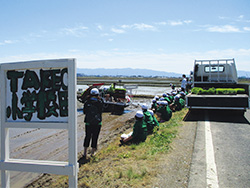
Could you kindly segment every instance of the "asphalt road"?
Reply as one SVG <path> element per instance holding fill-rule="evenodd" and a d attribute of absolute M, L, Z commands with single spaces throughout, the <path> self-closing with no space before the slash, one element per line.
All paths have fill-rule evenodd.
<path fill-rule="evenodd" d="M 197 121 L 197 125 L 196 136 L 190 174 L 189 184 L 189 188 L 201 188 L 205 187 L 218 188 L 216 187 L 225 188 L 246 188 L 250 187 L 250 120 L 250 111 L 248 110 L 243 117 L 234 113 L 207 111 L 198 112 L 196 111 L 190 113 L 187 117 L 187 121 Z"/>

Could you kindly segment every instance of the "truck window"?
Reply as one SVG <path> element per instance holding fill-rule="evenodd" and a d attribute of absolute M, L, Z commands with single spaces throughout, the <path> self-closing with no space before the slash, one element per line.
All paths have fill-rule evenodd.
<path fill-rule="evenodd" d="M 224 66 L 220 65 L 220 66 L 215 65 L 213 66 L 205 66 L 205 72 L 207 73 L 212 72 L 210 73 L 217 72 L 224 72 Z"/>

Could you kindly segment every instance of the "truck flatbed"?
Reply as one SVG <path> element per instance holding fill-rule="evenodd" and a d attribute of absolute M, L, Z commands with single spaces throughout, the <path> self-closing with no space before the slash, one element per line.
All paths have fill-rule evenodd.
<path fill-rule="evenodd" d="M 188 108 L 191 109 L 220 109 L 239 110 L 245 110 L 249 108 L 249 97 L 247 94 L 227 95 L 199 95 L 189 94 L 186 98 L 186 103 Z"/>

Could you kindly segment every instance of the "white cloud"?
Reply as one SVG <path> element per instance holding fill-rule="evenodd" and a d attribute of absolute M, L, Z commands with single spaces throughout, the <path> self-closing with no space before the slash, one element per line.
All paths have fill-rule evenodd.
<path fill-rule="evenodd" d="M 102 31 L 103 30 L 103 26 L 101 25 L 97 25 L 97 28 Z"/>
<path fill-rule="evenodd" d="M 180 20 L 176 21 L 170 20 L 169 19 L 168 24 L 172 26 L 176 26 L 180 25 L 189 24 L 193 22 L 192 20 Z"/>
<path fill-rule="evenodd" d="M 112 32 L 120 34 L 125 33 L 125 31 L 121 29 L 111 28 L 111 30 Z"/>
<path fill-rule="evenodd" d="M 157 29 L 155 26 L 143 23 L 137 24 L 139 23 L 134 23 L 136 24 L 126 25 L 122 25 L 121 28 L 126 29 L 130 29 L 143 30 L 147 30 L 156 31 Z"/>
<path fill-rule="evenodd" d="M 185 24 L 189 24 L 193 22 L 192 20 L 185 20 L 183 21 Z"/>
<path fill-rule="evenodd" d="M 242 19 L 244 18 L 244 15 L 241 15 L 237 18 Z"/>
<path fill-rule="evenodd" d="M 210 32 L 214 32 L 227 33 L 240 32 L 240 29 L 234 26 L 228 25 L 224 25 L 222 26 L 205 26 L 207 27 L 206 30 Z"/>
<path fill-rule="evenodd" d="M 142 23 L 140 24 L 134 24 L 134 28 L 140 30 L 152 30 L 152 31 L 156 30 L 156 26 L 155 28 L 154 26 Z"/>
<path fill-rule="evenodd" d="M 238 70 L 250 70 L 250 49 L 233 49 L 219 50 L 200 52 L 174 53 L 167 53 L 162 50 L 155 53 L 142 52 L 134 51 L 127 51 L 118 49 L 114 49 L 109 51 L 92 51 L 94 52 L 78 51 L 73 50 L 70 52 L 61 54 L 57 53 L 45 54 L 46 53 L 33 54 L 17 55 L 19 56 L 0 57 L 0 62 L 15 62 L 45 59 L 75 58 L 77 59 L 77 68 L 140 68 L 151 69 L 155 70 L 188 74 L 193 68 L 193 63 L 195 59 L 216 59 L 235 58 L 236 64 Z"/>
<path fill-rule="evenodd" d="M 167 25 L 167 22 L 156 22 L 158 23 L 154 23 L 157 25 Z"/>
<path fill-rule="evenodd" d="M 129 29 L 132 28 L 133 25 L 122 25 L 121 28 L 125 29 Z"/>
<path fill-rule="evenodd" d="M 250 27 L 244 27 L 243 29 L 246 31 L 250 31 Z"/>
<path fill-rule="evenodd" d="M 168 24 L 172 26 L 183 25 L 183 22 L 179 21 L 168 21 Z"/>
<path fill-rule="evenodd" d="M 76 26 L 78 27 L 66 28 L 61 29 L 61 33 L 72 36 L 77 37 L 81 37 L 85 36 L 86 31 L 88 31 L 88 27 L 82 26 Z"/>
<path fill-rule="evenodd" d="M 2 42 L 0 42 L 0 45 L 4 45 L 17 43 L 19 41 L 17 40 L 5 40 Z"/>
<path fill-rule="evenodd" d="M 219 19 L 223 20 L 228 19 L 230 18 L 223 16 L 219 16 Z"/>

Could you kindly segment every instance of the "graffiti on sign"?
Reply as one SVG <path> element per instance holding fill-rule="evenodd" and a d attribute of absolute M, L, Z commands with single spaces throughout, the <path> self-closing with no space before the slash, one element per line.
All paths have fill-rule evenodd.
<path fill-rule="evenodd" d="M 38 120 L 36 121 L 45 120 L 53 120 L 54 117 L 58 118 L 61 117 L 68 117 L 68 87 L 67 83 L 68 79 L 68 68 L 63 68 L 61 69 L 50 69 L 46 70 L 42 69 L 30 70 L 11 70 L 7 71 L 7 103 L 6 114 L 7 120 L 13 121 L 18 120 L 27 121 Z"/>

